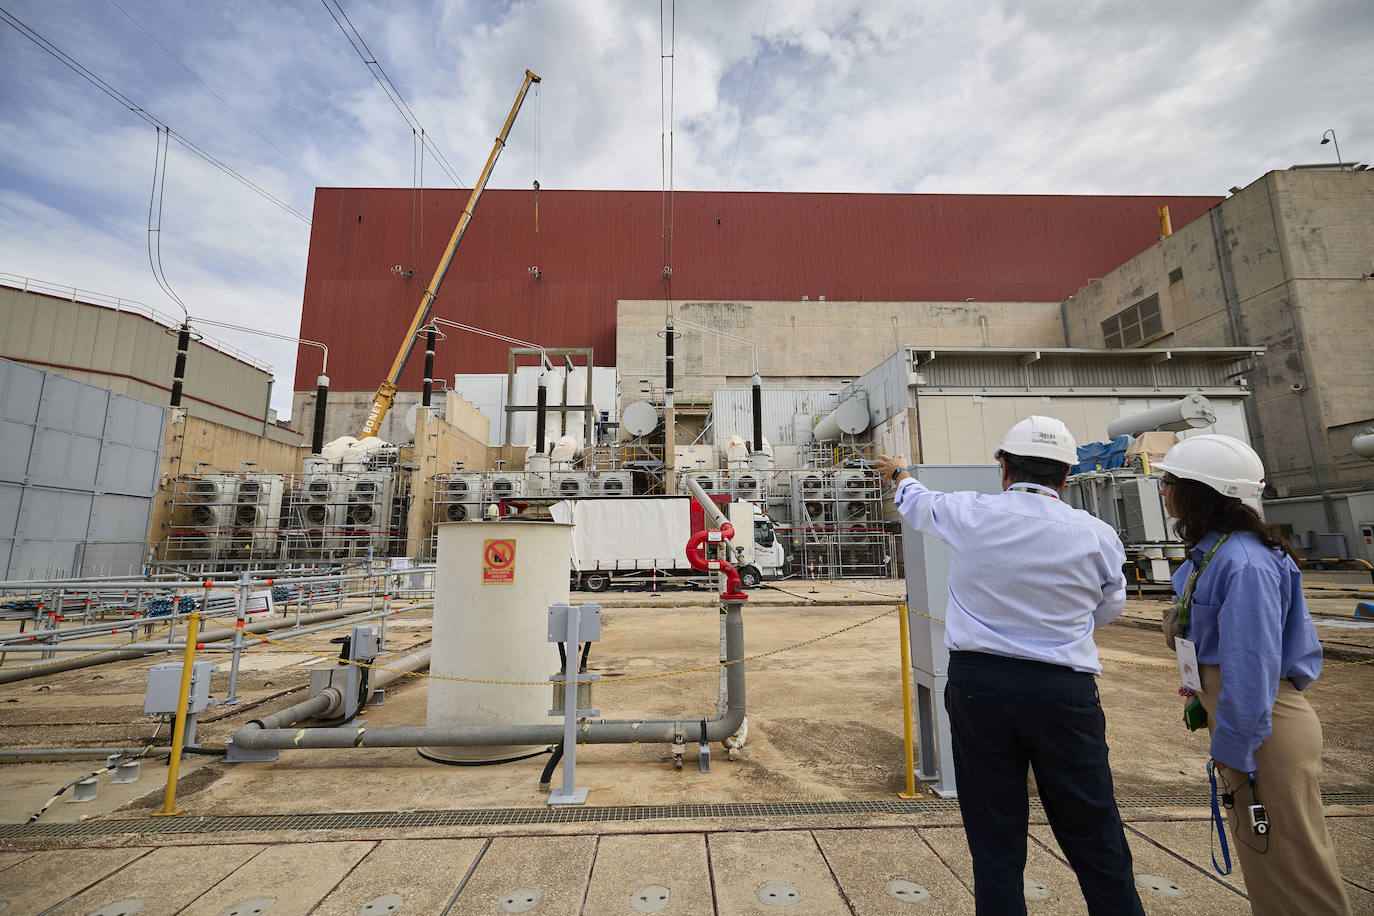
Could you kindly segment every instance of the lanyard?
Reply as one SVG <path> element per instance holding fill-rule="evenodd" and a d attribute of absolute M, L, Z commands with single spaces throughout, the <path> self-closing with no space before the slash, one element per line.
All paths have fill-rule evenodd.
<path fill-rule="evenodd" d="M 1008 487 L 1009 490 L 1016 489 L 1021 489 L 1025 491 L 1052 498 L 1059 499 L 1058 493 L 1050 487 L 1028 482 L 1018 482 Z"/>
<path fill-rule="evenodd" d="M 1229 875 L 1231 871 L 1231 864 L 1228 844 L 1226 836 L 1226 825 L 1221 815 L 1218 801 L 1217 780 L 1214 762 L 1209 760 L 1207 767 L 1211 789 L 1212 827 L 1220 838 L 1220 844 L 1225 870 L 1216 862 L 1215 851 L 1212 852 L 1212 862 L 1215 870 L 1221 875 Z"/>
<path fill-rule="evenodd" d="M 1203 557 L 1200 563 L 1189 575 L 1179 602 L 1178 625 L 1180 634 L 1186 634 L 1189 621 L 1189 614 L 1197 580 L 1217 551 L 1229 537 L 1232 532 L 1227 532 L 1219 537 Z"/>

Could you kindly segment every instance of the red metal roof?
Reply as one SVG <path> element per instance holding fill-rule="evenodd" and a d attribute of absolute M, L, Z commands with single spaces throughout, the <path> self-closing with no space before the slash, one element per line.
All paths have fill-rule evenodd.
<path fill-rule="evenodd" d="M 886 301 L 1059 301 L 1146 249 L 1160 234 L 1156 207 L 1168 204 L 1174 227 L 1181 227 L 1223 200 L 1218 197 L 873 194 L 677 191 L 673 198 L 672 297 L 677 300 L 754 301 L 816 299 Z M 487 190 L 439 292 L 434 314 L 547 346 L 594 347 L 597 365 L 614 365 L 616 300 L 661 300 L 663 196 L 655 191 L 539 191 L 537 233 L 533 190 Z M 423 260 L 411 279 L 395 275 L 392 266 L 414 267 L 411 251 L 420 212 L 410 189 L 319 188 L 316 193 L 300 334 L 329 345 L 331 385 L 336 390 L 373 390 L 386 373 L 468 195 L 464 190 L 433 190 L 423 193 Z M 506 343 L 470 335 L 451 334 L 436 355 L 436 377 L 506 370 Z M 294 389 L 313 390 L 320 360 L 317 349 L 301 347 Z M 400 388 L 417 391 L 423 375 L 423 345 L 407 365 Z M 538 265 L 542 279 L 527 272 Z"/>

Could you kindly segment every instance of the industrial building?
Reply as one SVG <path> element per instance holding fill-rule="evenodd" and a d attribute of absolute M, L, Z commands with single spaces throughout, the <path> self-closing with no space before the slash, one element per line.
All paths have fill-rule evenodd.
<path fill-rule="evenodd" d="M 1336 512 L 1333 497 L 1359 509 L 1371 478 L 1353 443 L 1374 422 L 1369 327 L 1357 317 L 1371 304 L 1365 227 L 1374 219 L 1374 173 L 1364 170 L 1300 169 L 1271 173 L 1226 198 L 823 194 L 677 192 L 671 265 L 654 235 L 662 201 L 655 192 L 541 192 L 536 224 L 532 191 L 486 191 L 478 224 L 456 252 L 432 314 L 473 330 L 443 326 L 433 356 L 434 410 L 419 410 L 423 361 L 410 358 L 379 434 L 387 450 L 309 465 L 319 350 L 299 348 L 291 427 L 270 412 L 271 371 L 248 355 L 195 334 L 188 356 L 183 407 L 166 414 L 147 526 L 147 555 L 168 563 L 354 562 L 370 556 L 432 556 L 437 522 L 478 516 L 504 496 L 591 496 L 681 491 L 683 474 L 757 504 L 798 546 L 789 573 L 816 568 L 807 545 L 845 535 L 867 545 L 821 565 L 827 575 L 890 575 L 895 546 L 883 530 L 881 488 L 827 508 L 799 496 L 806 471 L 852 471 L 881 449 L 932 462 L 982 461 L 1002 429 L 1030 411 L 1061 415 L 1083 443 L 1108 439 L 1106 423 L 1193 394 L 1211 399 L 1214 428 L 1252 441 L 1267 461 L 1275 517 L 1310 556 L 1370 557 L 1359 511 Z M 330 346 L 330 387 L 317 442 L 358 433 L 441 252 L 442 232 L 410 246 L 411 193 L 401 190 L 319 188 L 299 333 Z M 154 404 L 166 402 L 179 322 L 138 304 L 7 275 L 0 284 L 1 357 Z M 529 468 L 539 378 L 554 381 L 545 447 L 567 437 L 571 450 L 548 467 Z M 862 398 L 868 421 L 819 441 L 811 428 L 842 405 Z M 456 219 L 460 192 L 429 192 L 423 200 L 430 226 Z M 665 365 L 668 320 L 675 346 L 671 412 Z M 82 566 L 62 548 L 43 568 Z M 757 433 L 749 389 L 758 377 Z"/>

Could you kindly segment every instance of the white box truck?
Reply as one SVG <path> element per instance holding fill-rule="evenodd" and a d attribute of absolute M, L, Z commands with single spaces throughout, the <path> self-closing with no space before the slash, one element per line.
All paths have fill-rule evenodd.
<path fill-rule="evenodd" d="M 550 509 L 555 520 L 573 523 L 571 558 L 573 588 L 597 592 L 613 587 L 670 582 L 705 582 L 712 574 L 691 569 L 685 549 L 690 536 L 704 527 L 702 508 L 689 496 L 656 497 L 608 498 L 560 501 Z M 745 588 L 756 587 L 765 576 L 779 575 L 784 561 L 781 544 L 773 533 L 771 521 L 750 503 L 719 495 L 716 500 L 735 528 L 733 561 Z"/>

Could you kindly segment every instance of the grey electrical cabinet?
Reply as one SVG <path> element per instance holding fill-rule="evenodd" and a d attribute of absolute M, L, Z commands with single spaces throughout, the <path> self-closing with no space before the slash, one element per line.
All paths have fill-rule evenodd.
<path fill-rule="evenodd" d="M 144 707 L 144 715 L 172 714 L 177 712 L 183 668 L 182 663 L 164 663 L 151 666 L 148 675 Z M 211 675 L 216 669 L 211 661 L 197 661 L 193 663 L 187 713 L 195 715 L 211 704 L 210 689 Z"/>
<path fill-rule="evenodd" d="M 948 666 L 944 621 L 948 602 L 949 548 L 940 539 L 921 533 L 902 520 L 902 534 L 911 656 L 918 712 L 919 779 L 936 783 L 935 793 L 947 797 L 957 794 L 948 716 L 943 705 Z M 993 494 L 1001 492 L 1001 477 L 998 465 L 917 465 L 908 470 L 925 487 L 942 492 L 971 491 Z"/>

